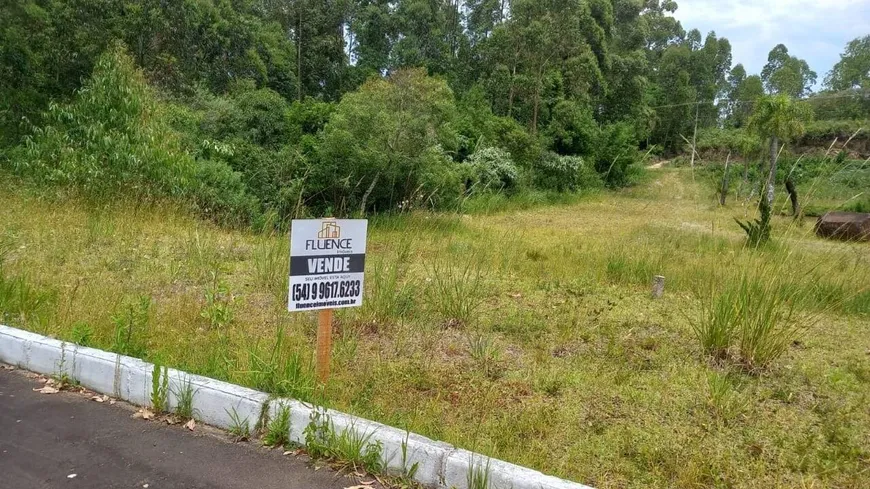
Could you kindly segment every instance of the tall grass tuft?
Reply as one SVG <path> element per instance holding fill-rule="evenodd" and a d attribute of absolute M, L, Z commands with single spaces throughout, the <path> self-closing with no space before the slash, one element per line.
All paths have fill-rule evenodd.
<path fill-rule="evenodd" d="M 277 297 L 283 297 L 287 290 L 289 259 L 287 242 L 276 233 L 274 223 L 275 217 L 268 217 L 265 227 L 268 231 L 261 234 L 258 238 L 254 247 L 253 254 L 255 277 L 256 283 L 262 288 L 272 293 Z"/>
<path fill-rule="evenodd" d="M 375 261 L 366 273 L 367 289 L 368 293 L 363 306 L 362 315 L 379 324 L 387 324 L 407 315 L 413 308 L 415 301 L 415 294 L 419 287 L 418 281 L 407 274 L 407 266 L 410 256 L 412 240 L 406 236 L 398 239 L 390 255 L 381 257 Z"/>
<path fill-rule="evenodd" d="M 473 322 L 477 311 L 483 302 L 483 275 L 482 264 L 472 256 L 468 256 L 462 263 L 458 263 L 455 257 L 433 258 L 428 265 L 428 285 L 426 289 L 429 306 L 449 324 L 464 325 Z"/>
<path fill-rule="evenodd" d="M 734 275 L 727 275 L 720 285 L 712 282 L 716 280 L 712 274 L 708 296 L 702 298 L 702 315 L 692 326 L 704 352 L 718 360 L 732 359 L 748 372 L 757 372 L 767 368 L 787 351 L 791 344 L 799 338 L 818 318 L 818 312 L 805 312 L 802 307 L 809 301 L 813 291 L 813 284 L 792 276 L 782 264 L 766 264 L 747 265 Z"/>

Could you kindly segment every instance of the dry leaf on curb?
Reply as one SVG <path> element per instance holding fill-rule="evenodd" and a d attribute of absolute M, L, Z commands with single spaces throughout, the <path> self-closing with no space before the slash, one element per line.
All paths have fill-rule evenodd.
<path fill-rule="evenodd" d="M 54 394 L 59 392 L 59 389 L 47 385 L 43 387 L 38 389 L 34 388 L 33 391 L 38 392 L 45 394 Z"/>
<path fill-rule="evenodd" d="M 133 415 L 134 418 L 141 418 L 145 420 L 150 420 L 154 415 L 152 412 L 147 409 L 143 408 L 142 408 Z"/>
<path fill-rule="evenodd" d="M 291 451 L 285 451 L 284 453 L 283 451 L 283 456 L 286 456 L 292 454 L 290 453 L 294 453 Z"/>
<path fill-rule="evenodd" d="M 194 419 L 190 419 L 184 426 L 191 431 L 192 431 L 195 429 L 196 425 L 196 423 Z"/>
<path fill-rule="evenodd" d="M 6 365 L 0 365 L 0 368 L 4 369 L 2 370 L 7 370 L 11 371 L 15 369 L 15 367 L 14 366 Z"/>
<path fill-rule="evenodd" d="M 179 423 L 180 421 L 178 418 L 172 415 L 170 415 L 165 417 L 165 422 L 169 425 L 174 425 Z"/>
<path fill-rule="evenodd" d="M 104 395 L 102 396 L 96 395 L 90 398 L 93 400 L 100 403 L 103 403 L 109 400 L 108 396 Z"/>
<path fill-rule="evenodd" d="M 109 401 L 110 405 L 114 405 L 116 402 L 116 400 L 114 399 L 110 399 Z"/>
<path fill-rule="evenodd" d="M 371 489 L 371 484 L 375 481 L 373 481 L 364 485 L 360 485 L 350 486 L 343 489 Z"/>

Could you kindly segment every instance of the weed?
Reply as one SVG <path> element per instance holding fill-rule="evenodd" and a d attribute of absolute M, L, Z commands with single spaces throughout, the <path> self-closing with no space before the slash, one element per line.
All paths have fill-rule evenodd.
<path fill-rule="evenodd" d="M 151 407 L 155 414 L 159 414 L 168 411 L 169 381 L 167 367 L 162 367 L 155 362 L 152 372 L 152 384 L 150 400 L 151 402 Z"/>
<path fill-rule="evenodd" d="M 206 304 L 200 315 L 208 321 L 210 329 L 218 329 L 227 326 L 233 320 L 233 309 L 232 307 L 233 297 L 229 294 L 228 289 L 224 282 L 220 280 L 218 272 L 213 270 L 211 273 L 211 280 L 210 284 L 205 291 L 205 296 Z"/>
<path fill-rule="evenodd" d="M 147 350 L 145 339 L 149 318 L 149 311 L 151 303 L 150 297 L 140 296 L 135 304 L 127 304 L 122 311 L 112 316 L 112 321 L 115 327 L 113 344 L 111 350 L 121 354 L 143 358 Z"/>
<path fill-rule="evenodd" d="M 394 255 L 381 257 L 367 272 L 366 276 L 368 293 L 364 302 L 363 313 L 379 324 L 388 324 L 396 319 L 405 317 L 413 308 L 415 300 L 415 294 L 419 287 L 418 281 L 412 277 L 408 277 L 406 271 L 412 243 L 409 238 L 400 238 L 393 251 Z"/>
<path fill-rule="evenodd" d="M 419 462 L 416 462 L 409 466 L 408 463 L 408 443 L 410 435 L 410 432 L 406 432 L 406 436 L 401 445 L 401 458 L 402 456 L 401 465 L 402 469 L 401 478 L 405 481 L 409 481 L 413 480 L 419 468 Z"/>
<path fill-rule="evenodd" d="M 715 372 L 708 375 L 708 403 L 716 417 L 727 424 L 737 418 L 746 408 L 747 402 L 741 399 L 735 391 L 733 383 L 729 375 L 721 374 Z"/>
<path fill-rule="evenodd" d="M 51 302 L 52 297 L 50 293 L 40 291 L 33 287 L 24 275 L 9 277 L 4 274 L 2 263 L 0 263 L 0 322 L 17 323 L 24 325 L 31 319 L 39 321 Z"/>
<path fill-rule="evenodd" d="M 76 322 L 73 326 L 70 335 L 72 342 L 82 346 L 91 346 L 94 334 L 94 330 L 88 323 L 82 322 Z"/>
<path fill-rule="evenodd" d="M 760 218 L 753 221 L 748 221 L 744 222 L 735 218 L 738 225 L 743 229 L 747 236 L 748 240 L 748 244 L 752 247 L 756 247 L 769 241 L 771 233 L 771 212 L 770 205 L 763 195 L 759 206 L 760 212 Z"/>
<path fill-rule="evenodd" d="M 384 471 L 385 465 L 382 457 L 383 447 L 380 441 L 370 442 L 373 433 L 366 433 L 356 430 L 353 424 L 339 433 L 335 429 L 327 414 L 315 410 L 312 414 L 312 419 L 304 431 L 306 448 L 311 456 L 317 458 L 326 458 L 357 470 L 361 468 L 371 473 L 380 473 Z"/>
<path fill-rule="evenodd" d="M 284 347 L 284 335 L 283 326 L 276 329 L 275 341 L 266 355 L 261 354 L 254 343 L 248 347 L 248 369 L 247 373 L 250 385 L 257 389 L 280 396 L 290 397 L 304 401 L 310 401 L 316 389 L 317 384 L 310 364 L 299 351 L 288 353 Z"/>
<path fill-rule="evenodd" d="M 175 414 L 184 420 L 195 419 L 197 412 L 193 405 L 194 397 L 198 389 L 194 389 L 191 381 L 188 377 L 183 379 L 179 379 L 181 386 L 177 392 L 172 392 L 175 396 L 176 400 Z M 166 372 L 164 369 L 164 376 Z"/>
<path fill-rule="evenodd" d="M 692 325 L 704 351 L 715 358 L 723 359 L 729 356 L 729 349 L 734 347 L 740 364 L 748 371 L 753 372 L 764 369 L 786 352 L 790 346 L 817 318 L 817 314 L 802 314 L 795 308 L 806 301 L 809 288 L 805 286 L 792 286 L 783 280 L 783 269 L 763 264 L 753 270 L 743 270 L 726 281 L 718 292 L 711 286 L 711 295 L 702 303 L 703 314 L 699 322 Z"/>
<path fill-rule="evenodd" d="M 287 290 L 286 285 L 288 278 L 288 250 L 287 243 L 278 237 L 274 231 L 274 226 L 268 221 L 265 225 L 269 232 L 260 235 L 254 247 L 253 256 L 255 279 L 259 286 L 273 293 L 277 297 L 283 297 Z"/>
<path fill-rule="evenodd" d="M 226 410 L 231 420 L 231 424 L 228 431 L 232 437 L 234 442 L 240 442 L 249 440 L 251 436 L 249 417 L 241 418 L 236 409 L 232 408 L 231 410 Z"/>
<path fill-rule="evenodd" d="M 483 267 L 473 256 L 469 256 L 463 263 L 459 263 L 453 258 L 434 258 L 429 263 L 429 276 L 427 290 L 429 305 L 445 320 L 449 323 L 468 324 L 474 320 L 476 311 L 483 302 Z"/>
<path fill-rule="evenodd" d="M 490 459 L 487 459 L 486 464 L 482 465 L 476 462 L 474 456 L 472 456 L 469 461 L 469 466 L 467 474 L 467 489 L 491 489 L 490 470 Z"/>
<path fill-rule="evenodd" d="M 468 343 L 469 353 L 486 375 L 491 377 L 497 375 L 500 369 L 501 352 L 492 336 L 484 334 L 476 334 L 469 338 Z"/>
<path fill-rule="evenodd" d="M 288 446 L 290 442 L 289 440 L 290 420 L 290 407 L 286 405 L 280 404 L 273 418 L 269 420 L 263 440 L 263 444 L 271 447 Z"/>

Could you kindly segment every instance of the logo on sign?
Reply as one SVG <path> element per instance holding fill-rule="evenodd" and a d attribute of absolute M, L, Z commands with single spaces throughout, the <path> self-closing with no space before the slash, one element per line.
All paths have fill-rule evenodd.
<path fill-rule="evenodd" d="M 325 239 L 336 239 L 340 238 L 341 232 L 341 228 L 334 222 L 324 222 L 321 229 L 318 233 L 318 239 L 324 240 Z"/>
<path fill-rule="evenodd" d="M 341 240 L 341 227 L 332 221 L 325 221 L 317 234 L 317 240 L 306 240 L 305 245 L 305 250 L 350 250 L 352 247 L 352 240 L 348 238 Z"/>

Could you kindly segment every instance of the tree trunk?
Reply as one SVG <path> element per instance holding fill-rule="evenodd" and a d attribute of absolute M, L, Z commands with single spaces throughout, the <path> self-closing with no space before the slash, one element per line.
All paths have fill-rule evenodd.
<path fill-rule="evenodd" d="M 514 83 L 516 75 L 516 66 L 517 64 L 516 59 L 516 55 L 513 63 L 510 83 L 509 98 L 509 104 L 507 116 L 510 117 L 512 116 L 512 112 L 515 93 L 515 87 Z"/>
<path fill-rule="evenodd" d="M 777 136 L 772 136 L 770 146 L 770 170 L 767 181 L 767 194 L 766 196 L 768 204 L 772 209 L 774 197 L 774 188 L 777 165 L 777 158 L 779 143 Z"/>
<path fill-rule="evenodd" d="M 790 175 L 785 184 L 791 202 L 792 210 L 792 214 L 795 218 L 799 217 L 800 213 L 800 207 L 796 187 Z"/>
<path fill-rule="evenodd" d="M 730 157 L 731 153 L 729 152 L 726 158 L 722 187 L 720 195 L 720 205 L 725 206 L 728 189 L 729 177 L 729 169 Z"/>
<path fill-rule="evenodd" d="M 302 83 L 302 9 L 299 9 L 297 13 L 297 30 L 296 34 L 297 52 L 297 98 L 301 103 L 303 94 Z"/>

